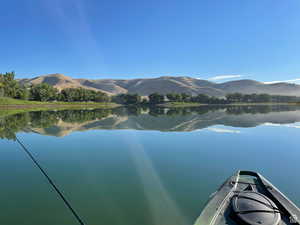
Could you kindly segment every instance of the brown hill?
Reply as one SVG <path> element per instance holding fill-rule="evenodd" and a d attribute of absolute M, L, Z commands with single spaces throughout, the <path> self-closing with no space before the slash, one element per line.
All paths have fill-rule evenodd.
<path fill-rule="evenodd" d="M 243 93 L 263 93 L 283 95 L 287 95 L 300 96 L 300 85 L 285 83 L 267 84 L 252 80 L 239 80 L 222 83 L 214 83 L 209 81 L 197 79 L 189 77 L 175 77 L 167 76 L 155 78 L 137 79 L 122 80 L 120 79 L 100 79 L 96 80 L 88 79 L 76 79 L 60 74 L 51 74 L 37 77 L 30 79 L 21 79 L 20 82 L 24 84 L 32 84 L 47 83 L 61 90 L 65 88 L 82 88 L 100 91 L 102 91 L 111 95 L 123 93 L 137 93 L 141 95 L 148 95 L 155 92 L 163 94 L 174 92 L 175 93 L 185 93 L 193 95 L 201 94 L 200 93 L 218 97 L 224 96 L 228 93 L 238 92 Z"/>

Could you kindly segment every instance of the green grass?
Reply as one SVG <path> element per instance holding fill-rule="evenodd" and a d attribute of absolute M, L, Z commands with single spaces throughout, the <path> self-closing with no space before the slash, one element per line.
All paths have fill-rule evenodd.
<path fill-rule="evenodd" d="M 32 101 L 15 99 L 4 97 L 0 97 L 0 105 L 112 105 L 115 103 L 106 103 L 88 102 L 48 102 Z"/>
<path fill-rule="evenodd" d="M 21 100 L 3 97 L 0 97 L 0 109 L 7 108 L 25 109 L 30 108 L 49 108 L 54 109 L 52 108 L 69 107 L 93 107 L 97 108 L 106 107 L 110 108 L 118 106 L 118 104 L 112 103 L 107 103 L 87 102 L 45 102 L 33 101 Z"/>
<path fill-rule="evenodd" d="M 0 105 L 13 105 L 28 104 L 44 104 L 41 102 L 32 101 L 20 100 L 10 98 L 2 97 L 0 99 Z"/>
<path fill-rule="evenodd" d="M 30 101 L 7 98 L 0 97 L 0 117 L 21 113 L 33 111 L 37 111 L 58 110 L 72 109 L 97 108 L 102 108 L 106 109 L 117 107 L 120 105 L 113 103 L 106 103 L 86 102 L 88 103 L 82 102 L 48 102 Z"/>

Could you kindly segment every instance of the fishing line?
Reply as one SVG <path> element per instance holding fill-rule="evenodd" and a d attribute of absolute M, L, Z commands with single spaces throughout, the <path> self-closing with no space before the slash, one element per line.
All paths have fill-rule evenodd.
<path fill-rule="evenodd" d="M 80 225 L 85 225 L 85 224 L 78 214 L 76 212 L 71 205 L 67 200 L 59 189 L 47 173 L 41 166 L 38 162 L 30 152 L 16 135 L 16 140 L 20 145 L 25 152 L 30 158 L 33 162 L 38 168 L 41 172 L 46 178 L 47 180 L 57 193 L 63 201 L 68 208 L 72 213 Z"/>

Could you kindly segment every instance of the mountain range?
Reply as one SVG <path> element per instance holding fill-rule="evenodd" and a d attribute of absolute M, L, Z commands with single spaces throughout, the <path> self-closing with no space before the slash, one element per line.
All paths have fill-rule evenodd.
<path fill-rule="evenodd" d="M 104 92 L 110 95 L 125 93 L 136 93 L 143 96 L 156 92 L 163 94 L 172 93 L 186 93 L 191 95 L 204 94 L 217 97 L 222 97 L 229 93 L 233 93 L 237 92 L 245 94 L 260 93 L 265 93 L 275 95 L 279 95 L 300 96 L 300 85 L 289 83 L 283 83 L 285 82 L 268 84 L 253 80 L 238 80 L 221 83 L 217 83 L 201 79 L 186 77 L 164 76 L 156 78 L 130 79 L 76 79 L 60 74 L 50 74 L 28 79 L 19 79 L 20 84 L 35 84 L 46 83 L 53 86 L 58 89 L 61 90 L 65 88 L 82 88 Z"/>

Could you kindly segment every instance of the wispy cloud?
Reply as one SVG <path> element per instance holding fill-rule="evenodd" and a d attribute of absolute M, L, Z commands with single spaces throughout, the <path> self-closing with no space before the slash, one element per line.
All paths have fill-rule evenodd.
<path fill-rule="evenodd" d="M 215 76 L 207 79 L 213 81 L 225 80 L 230 79 L 234 79 L 243 77 L 243 75 L 217 75 L 219 76 Z"/>
<path fill-rule="evenodd" d="M 98 66 L 102 68 L 106 66 L 103 62 L 103 57 L 100 44 L 97 40 L 94 34 L 92 25 L 90 21 L 88 12 L 86 8 L 86 4 L 84 0 L 70 1 L 70 2 L 58 0 L 53 0 L 49 1 L 45 0 L 41 1 L 44 7 L 46 14 L 44 15 L 50 15 L 50 18 L 52 18 L 56 25 L 60 30 L 60 35 L 64 36 L 70 40 L 66 42 L 66 45 L 70 45 L 76 53 L 80 55 L 83 64 L 87 66 L 97 58 Z"/>
<path fill-rule="evenodd" d="M 238 130 L 229 129 L 219 128 L 214 127 L 210 127 L 205 129 L 207 130 L 219 133 L 242 133 Z"/>
<path fill-rule="evenodd" d="M 294 78 L 296 79 L 284 80 L 279 81 L 275 81 L 263 82 L 266 84 L 283 83 L 281 82 L 288 83 L 300 83 L 300 78 Z"/>

